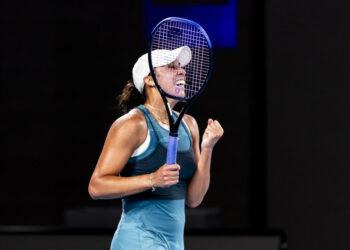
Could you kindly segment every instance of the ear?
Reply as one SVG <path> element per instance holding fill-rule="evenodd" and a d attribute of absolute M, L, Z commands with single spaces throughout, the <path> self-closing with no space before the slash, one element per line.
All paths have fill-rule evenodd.
<path fill-rule="evenodd" d="M 151 76 L 147 75 L 149 76 L 145 76 L 143 79 L 145 84 L 150 87 L 154 87 L 155 85 L 155 84 Z"/>

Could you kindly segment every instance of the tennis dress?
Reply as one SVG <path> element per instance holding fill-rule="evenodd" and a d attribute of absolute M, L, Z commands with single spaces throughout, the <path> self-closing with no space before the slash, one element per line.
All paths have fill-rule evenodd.
<path fill-rule="evenodd" d="M 182 120 L 178 134 L 178 144 L 177 163 L 181 166 L 179 178 L 179 182 L 171 187 L 163 188 L 158 188 L 153 192 L 149 190 L 122 199 L 122 215 L 117 229 L 114 235 L 111 245 L 111 250 L 179 250 L 184 249 L 184 244 L 183 239 L 185 219 L 185 199 L 187 186 L 195 171 L 195 165 L 194 154 L 192 148 L 192 137 L 185 123 Z M 137 107 L 143 114 L 147 120 L 150 142 L 146 150 L 138 156 L 130 158 L 120 175 L 126 177 L 147 174 L 154 172 L 166 162 L 167 143 L 169 131 L 160 126 L 145 107 L 141 105 Z M 175 120 L 177 115 L 173 113 Z"/>

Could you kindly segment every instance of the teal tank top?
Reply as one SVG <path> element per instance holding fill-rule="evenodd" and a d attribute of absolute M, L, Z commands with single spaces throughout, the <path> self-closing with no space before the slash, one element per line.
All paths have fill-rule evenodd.
<path fill-rule="evenodd" d="M 148 174 L 156 171 L 165 164 L 167 152 L 167 144 L 169 133 L 169 131 L 158 124 L 158 123 L 144 106 L 140 104 L 137 108 L 142 112 L 146 119 L 150 136 L 150 143 L 146 151 L 135 157 L 130 158 L 126 165 L 121 172 L 120 175 L 126 177 Z M 187 186 L 194 173 L 195 165 L 194 155 L 192 146 L 193 144 L 191 134 L 184 122 L 182 120 L 178 132 L 178 142 L 177 163 L 181 167 L 179 175 L 179 182 L 171 187 L 163 188 L 158 188 L 153 192 L 149 190 L 124 198 L 125 199 L 135 198 L 152 199 L 166 199 L 170 200 L 175 199 L 185 199 Z M 178 115 L 173 112 L 174 120 L 178 119 Z"/>
<path fill-rule="evenodd" d="M 194 155 L 192 147 L 193 142 L 190 132 L 182 121 L 178 133 L 179 137 L 177 158 L 177 162 L 181 167 L 178 183 L 168 188 L 156 188 L 155 192 L 148 190 L 122 199 L 122 206 L 123 212 L 111 244 L 111 250 L 183 250 L 184 246 L 185 204 L 187 186 L 195 171 L 195 164 Z M 152 173 L 159 169 L 166 161 L 167 147 L 167 142 L 169 131 L 160 126 L 143 105 L 137 107 L 145 116 L 150 134 L 150 143 L 146 151 L 138 156 L 130 158 L 120 175 L 126 177 Z M 178 115 L 173 114 L 176 120 Z"/>

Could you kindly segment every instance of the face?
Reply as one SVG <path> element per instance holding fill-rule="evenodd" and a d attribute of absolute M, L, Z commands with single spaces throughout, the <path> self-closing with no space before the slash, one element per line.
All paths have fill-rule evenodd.
<path fill-rule="evenodd" d="M 175 61 L 167 65 L 161 67 L 157 67 L 155 70 L 157 80 L 162 89 L 168 94 L 179 97 L 185 97 L 186 71 L 182 68 L 181 68 L 180 64 L 177 59 Z"/>

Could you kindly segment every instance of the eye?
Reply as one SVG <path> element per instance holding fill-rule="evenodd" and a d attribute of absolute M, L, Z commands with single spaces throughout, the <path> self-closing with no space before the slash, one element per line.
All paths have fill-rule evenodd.
<path fill-rule="evenodd" d="M 169 64 L 168 67 L 168 68 L 173 69 L 175 69 L 175 65 L 172 63 L 173 64 Z"/>

